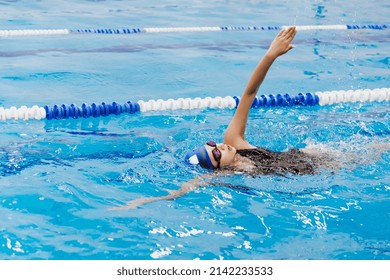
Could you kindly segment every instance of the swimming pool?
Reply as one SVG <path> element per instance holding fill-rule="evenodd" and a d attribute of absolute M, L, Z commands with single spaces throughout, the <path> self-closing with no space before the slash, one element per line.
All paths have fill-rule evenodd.
<path fill-rule="evenodd" d="M 389 152 L 364 164 L 311 176 L 289 177 L 265 176 L 257 179 L 242 176 L 222 177 L 217 181 L 242 188 L 204 187 L 176 200 L 156 202 L 134 210 L 108 211 L 109 207 L 120 205 L 141 196 L 162 196 L 204 171 L 188 167 L 182 160 L 187 150 L 210 139 L 222 140 L 221 135 L 233 114 L 233 110 L 206 109 L 156 112 L 91 119 L 40 121 L 1 121 L 0 160 L 0 259 L 336 259 L 390 259 Z M 0 93 L 0 106 L 12 106 L 117 101 L 240 95 L 252 70 L 277 32 L 189 33 L 121 35 L 85 35 L 0 38 Z M 188 26 L 236 26 L 306 24 L 316 25 L 378 22 L 388 24 L 389 5 L 381 1 L 345 3 L 321 1 L 250 1 L 244 5 L 241 1 L 196 1 L 181 3 L 169 1 L 55 1 L 0 1 L 4 29 Z M 390 87 L 389 63 L 390 39 L 388 30 L 376 31 L 300 31 L 295 40 L 295 49 L 275 63 L 259 93 L 288 93 Z M 250 142 L 275 150 L 304 146 L 308 143 L 352 152 L 365 157 L 367 144 L 388 141 L 390 130 L 388 102 L 342 104 L 320 107 L 268 108 L 251 111 L 247 137 Z"/>

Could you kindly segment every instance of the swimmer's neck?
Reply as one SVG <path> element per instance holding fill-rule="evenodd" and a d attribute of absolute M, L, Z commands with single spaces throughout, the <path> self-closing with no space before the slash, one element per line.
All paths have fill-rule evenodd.
<path fill-rule="evenodd" d="M 236 153 L 233 161 L 230 166 L 234 169 L 240 171 L 244 171 L 249 172 L 255 169 L 255 167 L 256 167 L 254 162 L 248 158 L 240 155 L 241 154 Z"/>

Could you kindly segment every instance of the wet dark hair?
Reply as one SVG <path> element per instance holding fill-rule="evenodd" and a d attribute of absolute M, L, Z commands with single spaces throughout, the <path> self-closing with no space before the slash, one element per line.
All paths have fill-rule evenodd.
<path fill-rule="evenodd" d="M 238 154 L 249 159 L 253 162 L 256 167 L 251 174 L 254 175 L 269 175 L 273 174 L 278 175 L 285 175 L 289 173 L 297 175 L 314 174 L 318 172 L 318 162 L 316 158 L 305 153 L 298 149 L 292 149 L 288 151 L 284 152 L 274 152 L 266 149 L 260 148 L 255 148 L 253 149 L 249 149 L 237 150 Z"/>

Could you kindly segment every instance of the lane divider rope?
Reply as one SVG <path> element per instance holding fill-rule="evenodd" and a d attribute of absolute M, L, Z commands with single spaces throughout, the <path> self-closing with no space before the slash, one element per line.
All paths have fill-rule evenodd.
<path fill-rule="evenodd" d="M 31 29 L 9 30 L 0 30 L 0 37 L 19 36 L 34 36 L 57 35 L 82 34 L 127 34 L 150 33 L 163 33 L 186 32 L 210 32 L 233 31 L 269 31 L 280 30 L 288 26 L 223 26 L 221 27 L 156 27 L 134 28 L 95 28 L 73 29 Z M 300 25 L 296 26 L 298 31 L 321 30 L 383 30 L 388 28 L 389 24 L 355 24 L 351 25 Z"/>
<path fill-rule="evenodd" d="M 133 114 L 140 112 L 143 113 L 150 111 L 185 110 L 212 108 L 228 108 L 233 109 L 237 107 L 240 101 L 240 97 L 234 96 L 225 96 L 227 97 L 185 98 L 162 100 L 163 99 L 145 101 L 141 100 L 137 102 L 128 101 L 122 104 L 116 102 L 108 103 L 103 102 L 99 104 L 93 103 L 90 105 L 83 103 L 80 107 L 74 104 L 66 105 L 67 104 L 40 107 L 36 105 L 29 108 L 25 105 L 18 108 L 14 106 L 9 108 L 0 107 L 0 120 L 28 120 L 32 119 L 41 120 L 41 119 L 54 120 L 73 118 L 105 117 L 111 115 L 119 115 L 124 113 Z M 368 89 L 329 91 L 310 93 L 299 93 L 295 95 L 285 94 L 278 94 L 260 95 L 256 96 L 252 104 L 252 108 L 274 107 L 311 106 L 320 106 L 351 102 L 381 102 L 390 101 L 390 88 L 377 88 L 375 89 Z"/>

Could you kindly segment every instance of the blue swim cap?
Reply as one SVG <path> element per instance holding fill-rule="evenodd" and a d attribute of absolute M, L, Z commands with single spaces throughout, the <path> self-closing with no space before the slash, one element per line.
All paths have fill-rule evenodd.
<path fill-rule="evenodd" d="M 216 168 L 213 165 L 206 148 L 205 146 L 201 146 L 189 152 L 188 152 L 185 157 L 185 162 L 188 164 L 196 165 L 198 164 L 202 167 L 208 169 L 212 169 Z"/>

